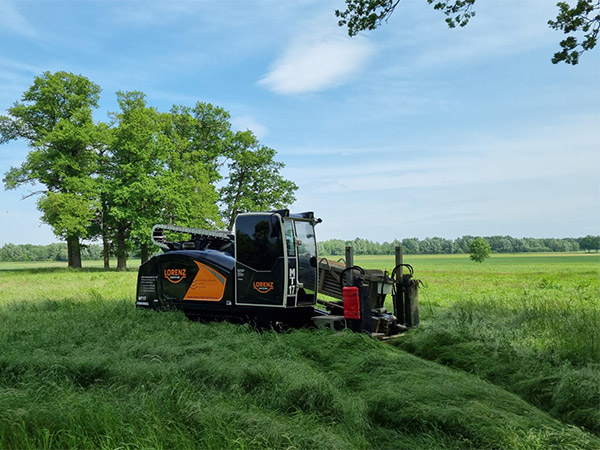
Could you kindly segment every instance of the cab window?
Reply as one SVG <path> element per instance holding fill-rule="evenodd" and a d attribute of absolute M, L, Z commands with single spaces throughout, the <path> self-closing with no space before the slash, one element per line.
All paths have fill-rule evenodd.
<path fill-rule="evenodd" d="M 294 235 L 293 224 L 291 221 L 285 220 L 284 222 L 287 253 L 289 257 L 294 257 L 296 254 L 295 238 Z"/>
<path fill-rule="evenodd" d="M 283 257 L 283 245 L 280 221 L 275 216 L 269 215 L 249 215 L 247 216 L 238 216 L 236 223 L 236 235 L 235 242 L 237 254 L 237 260 L 241 263 L 254 269 L 266 271 L 272 269 L 278 258 Z"/>

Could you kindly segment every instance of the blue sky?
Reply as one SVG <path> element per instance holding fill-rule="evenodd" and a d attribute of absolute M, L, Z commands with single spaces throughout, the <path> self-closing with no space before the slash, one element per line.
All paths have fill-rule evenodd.
<path fill-rule="evenodd" d="M 562 36 L 546 25 L 557 14 L 554 0 L 478 1 L 476 18 L 464 29 L 448 30 L 443 17 L 423 0 L 404 0 L 385 26 L 350 39 L 338 25 L 333 11 L 344 6 L 343 0 L 223 0 L 219 1 L 49 0 L 0 0 L 0 115 L 14 103 L 41 72 L 64 70 L 84 75 L 102 87 L 101 107 L 94 116 L 105 121 L 107 112 L 116 110 L 115 90 L 142 90 L 151 105 L 166 111 L 174 104 L 194 105 L 196 101 L 210 102 L 229 110 L 235 129 L 252 129 L 264 145 L 274 148 L 285 165 L 284 175 L 300 185 L 292 210 L 313 210 L 323 221 L 318 230 L 319 239 L 360 237 L 378 241 L 427 236 L 510 235 L 517 237 L 574 237 L 600 233 L 600 51 L 584 54 L 578 66 L 554 65 L 549 62 Z M 35 198 L 21 199 L 32 190 L 31 186 L 12 191 L 0 191 L 0 245 L 8 242 L 43 244 L 56 241 L 49 226 L 41 224 Z M 0 172 L 22 163 L 29 149 L 23 141 L 0 145 Z"/>

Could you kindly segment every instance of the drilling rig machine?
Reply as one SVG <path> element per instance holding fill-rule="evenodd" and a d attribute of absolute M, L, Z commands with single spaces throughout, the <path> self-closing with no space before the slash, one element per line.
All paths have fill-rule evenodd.
<path fill-rule="evenodd" d="M 267 212 L 239 214 L 235 220 L 234 231 L 212 231 L 168 225 L 154 225 L 152 241 L 164 251 L 140 266 L 138 276 L 136 306 L 144 308 L 182 310 L 188 317 L 205 320 L 220 319 L 253 323 L 259 327 L 312 326 L 337 330 L 347 328 L 383 339 L 394 336 L 419 323 L 418 306 L 418 291 L 419 281 L 413 278 L 413 267 L 402 262 L 402 248 L 396 247 L 396 264 L 391 273 L 376 269 L 364 269 L 354 264 L 352 247 L 346 247 L 346 260 L 342 263 L 318 257 L 314 226 L 321 222 L 312 212 L 290 214 L 289 209 Z M 387 295 L 391 295 L 393 311 L 389 312 L 384 305 Z M 184 240 L 170 240 L 168 235 L 187 236 Z M 318 298 L 319 293 L 326 295 L 331 299 Z"/>

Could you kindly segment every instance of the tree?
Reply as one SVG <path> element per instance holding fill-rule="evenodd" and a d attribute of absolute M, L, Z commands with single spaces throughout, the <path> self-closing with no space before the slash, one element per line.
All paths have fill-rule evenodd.
<path fill-rule="evenodd" d="M 331 239 L 331 240 L 323 242 L 323 250 L 322 254 L 329 255 L 345 255 L 345 245 L 346 247 L 345 241 L 338 239 Z"/>
<path fill-rule="evenodd" d="M 138 248 L 143 263 L 149 258 L 152 248 L 151 229 L 154 224 L 175 222 L 179 225 L 208 228 L 221 225 L 217 203 L 218 196 L 214 183 L 221 178 L 219 170 L 226 155 L 230 154 L 231 133 L 228 113 L 220 108 L 199 101 L 194 108 L 174 106 L 169 113 L 162 113 L 146 104 L 145 95 L 141 92 L 116 92 L 121 111 L 112 115 L 112 121 L 101 179 L 102 221 L 110 231 L 114 242 L 118 269 L 125 270 L 128 252 Z"/>
<path fill-rule="evenodd" d="M 548 23 L 551 28 L 562 31 L 569 36 L 560 42 L 562 50 L 555 53 L 552 59 L 553 63 L 563 62 L 574 65 L 578 64 L 580 54 L 584 52 L 592 49 L 596 46 L 598 34 L 600 30 L 600 0 L 578 0 L 576 5 L 572 8 L 567 2 L 558 2 L 559 11 L 556 20 L 550 20 Z M 577 32 L 583 32 L 583 37 L 578 38 L 573 34 Z"/>
<path fill-rule="evenodd" d="M 118 270 L 125 270 L 128 251 L 132 247 L 129 241 L 133 239 L 140 247 L 143 259 L 147 259 L 150 242 L 150 231 L 160 214 L 162 207 L 161 183 L 165 173 L 165 147 L 161 144 L 160 135 L 159 113 L 146 105 L 145 94 L 137 91 L 131 92 L 117 92 L 117 98 L 121 111 L 113 114 L 113 130 L 109 148 L 108 164 L 102 174 L 106 180 L 103 186 L 103 194 L 108 206 L 104 219 L 109 223 L 116 246 L 117 266 Z"/>
<path fill-rule="evenodd" d="M 24 184 L 42 183 L 44 189 L 30 195 L 44 194 L 37 207 L 43 212 L 43 220 L 52 226 L 56 235 L 67 239 L 69 267 L 81 268 L 80 238 L 86 238 L 91 215 L 83 212 L 94 208 L 97 194 L 92 176 L 96 169 L 96 160 L 93 148 L 94 124 L 92 118 L 92 109 L 98 106 L 100 87 L 85 77 L 61 71 L 54 73 L 46 72 L 35 78 L 33 84 L 13 106 L 8 109 L 9 116 L 0 116 L 0 144 L 16 139 L 24 139 L 32 149 L 20 167 L 12 167 L 4 176 L 5 189 L 14 189 Z M 58 215 L 58 207 L 63 209 Z"/>
<path fill-rule="evenodd" d="M 107 123 L 97 123 L 95 131 L 96 136 L 94 140 L 97 144 L 95 149 L 97 158 L 97 164 L 98 170 L 94 181 L 96 185 L 96 190 L 99 194 L 98 199 L 99 204 L 94 219 L 90 228 L 90 237 L 95 238 L 100 237 L 102 242 L 103 268 L 108 269 L 110 265 L 110 250 L 111 244 L 110 240 L 108 195 L 109 191 L 108 185 L 109 181 L 109 172 L 110 152 L 109 144 L 111 141 L 112 131 Z"/>
<path fill-rule="evenodd" d="M 90 223 L 93 221 L 97 207 L 96 201 L 78 193 L 62 192 L 46 192 L 38 201 L 38 208 L 43 212 L 42 220 L 47 223 L 52 225 L 55 235 L 69 242 L 78 242 L 80 237 L 86 237 L 88 232 Z M 73 260 L 74 256 L 71 252 L 68 255 L 69 267 L 81 267 L 81 251 L 79 248 L 78 255 L 78 264 Z"/>
<path fill-rule="evenodd" d="M 592 250 L 598 251 L 600 248 L 600 236 L 596 236 L 588 235 L 587 236 L 579 239 L 579 243 L 580 247 L 583 250 L 587 250 L 589 253 Z"/>
<path fill-rule="evenodd" d="M 297 185 L 291 181 L 287 180 L 280 175 L 280 170 L 284 167 L 283 163 L 274 161 L 275 150 L 259 144 L 257 139 L 251 131 L 234 133 L 231 160 L 228 165 L 229 171 L 227 178 L 227 183 L 219 192 L 221 196 L 222 215 L 231 230 L 237 213 L 244 211 L 262 211 L 286 206 L 295 200 L 294 193 L 297 189 Z"/>
<path fill-rule="evenodd" d="M 229 114 L 223 109 L 207 103 L 197 102 L 194 108 L 183 106 L 173 106 L 169 115 L 165 131 L 171 146 L 167 161 L 169 181 L 165 187 L 164 214 L 168 221 L 175 221 L 178 225 L 205 228 L 222 227 L 217 204 L 219 197 L 215 184 L 222 178 L 219 170 L 224 163 L 227 155 L 231 154 L 231 142 L 233 134 L 230 129 Z"/>
<path fill-rule="evenodd" d="M 469 248 L 470 252 L 470 259 L 480 263 L 490 256 L 491 252 L 491 248 L 488 242 L 480 237 L 476 237 L 471 243 Z"/>
<path fill-rule="evenodd" d="M 405 254 L 418 254 L 421 252 L 420 247 L 420 243 L 419 239 L 415 238 L 404 238 L 406 239 L 402 239 L 401 244 L 403 248 Z"/>
<path fill-rule="evenodd" d="M 555 53 L 552 59 L 553 64 L 561 62 L 574 65 L 578 64 L 580 54 L 595 47 L 600 27 L 600 0 L 578 0 L 574 7 L 565 2 L 561 2 L 557 4 L 559 11 L 555 20 L 548 21 L 548 25 L 553 29 L 562 31 L 568 36 L 560 42 L 561 50 Z M 335 14 L 339 18 L 338 26 L 347 26 L 349 36 L 354 36 L 361 31 L 374 30 L 390 17 L 399 3 L 399 0 L 346 0 L 346 7 L 344 11 L 336 10 Z M 446 16 L 445 21 L 450 28 L 466 26 L 471 18 L 475 16 L 474 5 L 476 0 L 426 0 L 435 9 L 443 12 Z"/>
<path fill-rule="evenodd" d="M 228 112 L 221 108 L 208 103 L 197 102 L 194 108 L 183 106 L 174 105 L 171 110 L 173 125 L 171 136 L 176 144 L 177 150 L 181 153 L 185 153 L 194 159 L 185 163 L 201 162 L 204 171 L 208 173 L 209 182 L 213 183 L 221 179 L 219 168 L 225 163 L 225 159 L 231 155 L 231 140 L 234 135 L 231 131 L 230 116 Z"/>

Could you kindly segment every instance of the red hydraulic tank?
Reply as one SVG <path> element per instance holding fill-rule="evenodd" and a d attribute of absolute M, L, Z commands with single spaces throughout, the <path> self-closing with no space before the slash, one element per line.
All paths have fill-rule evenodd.
<path fill-rule="evenodd" d="M 344 318 L 349 319 L 361 319 L 360 308 L 360 302 L 359 291 L 358 287 L 353 286 L 349 287 L 343 287 L 343 298 Z"/>

